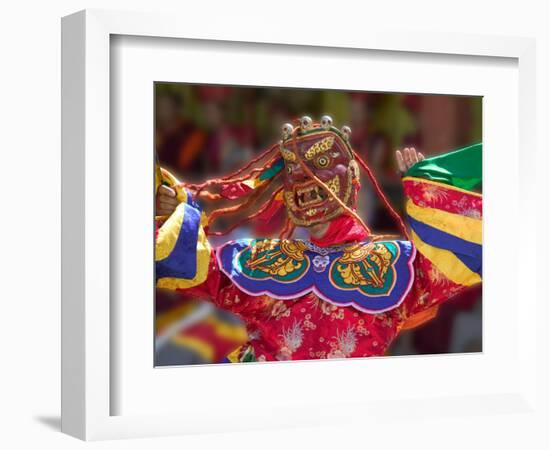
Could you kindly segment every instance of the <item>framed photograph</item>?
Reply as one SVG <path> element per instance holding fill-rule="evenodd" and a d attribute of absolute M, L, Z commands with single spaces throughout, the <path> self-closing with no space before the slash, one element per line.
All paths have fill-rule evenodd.
<path fill-rule="evenodd" d="M 482 233 L 482 96 L 469 96 L 213 85 L 161 82 L 155 84 L 156 219 L 155 366 L 241 362 L 257 362 L 473 352 L 482 351 L 481 265 Z M 445 238 L 454 242 L 442 253 L 431 250 Z M 437 153 L 439 148 L 453 149 L 445 154 Z M 196 243 L 189 249 L 190 235 Z"/>
<path fill-rule="evenodd" d="M 345 30 L 328 35 L 315 27 L 291 27 L 283 36 L 274 28 L 223 23 L 209 29 L 165 15 L 83 10 L 62 20 L 63 85 L 62 234 L 63 247 L 62 430 L 85 440 L 284 427 L 401 421 L 407 417 L 488 416 L 501 413 L 536 414 L 536 330 L 530 319 L 536 307 L 536 286 L 521 280 L 533 279 L 536 261 L 525 264 L 510 240 L 510 230 L 535 229 L 534 197 L 529 175 L 534 166 L 534 41 L 522 38 Z"/>

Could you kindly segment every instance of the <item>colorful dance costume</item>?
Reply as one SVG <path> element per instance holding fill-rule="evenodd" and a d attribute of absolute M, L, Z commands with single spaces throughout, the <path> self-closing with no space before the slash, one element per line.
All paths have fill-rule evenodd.
<path fill-rule="evenodd" d="M 293 125 L 283 126 L 283 140 L 234 174 L 198 185 L 181 184 L 165 171 L 159 172 L 157 184 L 166 183 L 175 187 L 181 203 L 167 220 L 158 222 L 156 264 L 157 287 L 176 291 L 212 301 L 216 305 L 239 315 L 246 325 L 247 334 L 228 358 L 232 361 L 292 360 L 383 355 L 401 330 L 414 327 L 434 317 L 440 304 L 468 287 L 481 282 L 482 254 L 482 195 L 475 191 L 481 188 L 481 143 L 418 162 L 407 171 L 402 179 L 406 200 L 407 229 L 387 200 L 370 170 L 349 145 L 350 128 L 336 129 L 326 115 L 318 124 L 305 117 Z M 240 223 L 223 232 L 210 232 L 213 222 L 219 217 L 253 208 L 261 203 L 245 220 L 270 220 L 279 208 L 286 207 L 287 219 L 279 239 L 242 239 L 228 242 L 216 249 L 211 247 L 207 236 L 226 234 Z M 403 239 L 397 240 L 373 234 L 356 212 L 360 168 L 365 170 L 382 201 L 401 228 Z M 295 226 L 319 228 L 328 223 L 328 228 L 321 238 L 291 239 Z M 216 210 L 206 216 L 197 199 L 214 202 L 221 199 L 236 201 L 236 205 Z M 270 196 L 263 204 L 260 197 L 265 193 Z"/>

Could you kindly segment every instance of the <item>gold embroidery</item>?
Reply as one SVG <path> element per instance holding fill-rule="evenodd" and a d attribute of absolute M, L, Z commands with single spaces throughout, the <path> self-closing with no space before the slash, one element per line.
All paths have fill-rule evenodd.
<path fill-rule="evenodd" d="M 320 153 L 323 153 L 331 149 L 334 143 L 334 136 L 328 136 L 320 141 L 316 142 L 305 152 L 305 159 L 310 160 Z"/>
<path fill-rule="evenodd" d="M 277 276 L 284 277 L 296 270 L 301 269 L 305 259 L 304 252 L 307 247 L 302 241 L 281 240 L 277 246 L 276 241 L 264 240 L 256 243 L 251 252 L 251 258 L 246 262 L 247 267 L 253 270 L 257 269 L 272 276 Z M 257 257 L 260 253 L 261 256 Z"/>
<path fill-rule="evenodd" d="M 338 195 L 340 191 L 340 181 L 338 176 L 336 176 L 330 180 L 326 182 L 327 187 L 336 195 Z"/>
<path fill-rule="evenodd" d="M 290 191 L 285 191 L 284 194 L 285 200 L 288 207 L 295 210 L 296 209 L 297 209 L 295 202 L 294 195 L 294 193 Z"/>
<path fill-rule="evenodd" d="M 284 160 L 292 162 L 296 162 L 296 156 L 293 152 L 283 148 L 282 149 L 281 147 L 280 152 Z"/>
<path fill-rule="evenodd" d="M 383 245 L 379 244 L 370 244 L 366 245 L 359 244 L 345 248 L 343 254 L 338 260 L 337 270 L 346 284 L 354 286 L 363 286 L 372 285 L 380 289 L 384 284 L 384 276 L 390 266 L 392 255 L 390 251 Z"/>

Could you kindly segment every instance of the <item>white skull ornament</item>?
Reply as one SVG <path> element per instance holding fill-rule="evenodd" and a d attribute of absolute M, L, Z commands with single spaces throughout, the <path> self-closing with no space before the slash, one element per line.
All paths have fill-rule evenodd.
<path fill-rule="evenodd" d="M 326 267 L 329 265 L 330 259 L 328 255 L 316 255 L 313 259 L 313 264 L 315 272 L 316 272 L 320 273 L 325 271 Z"/>

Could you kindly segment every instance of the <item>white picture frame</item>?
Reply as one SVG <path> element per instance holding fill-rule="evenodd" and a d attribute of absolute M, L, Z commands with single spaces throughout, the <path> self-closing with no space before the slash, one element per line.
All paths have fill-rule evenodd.
<path fill-rule="evenodd" d="M 398 33 L 381 30 L 347 30 L 329 35 L 312 25 L 307 28 L 289 27 L 282 36 L 278 28 L 252 22 L 240 27 L 221 21 L 215 27 L 206 27 L 198 21 L 186 21 L 184 27 L 180 18 L 168 15 L 88 10 L 65 17 L 62 23 L 62 147 L 62 431 L 85 440 L 154 436 L 212 431 L 226 431 L 345 422 L 382 416 L 391 421 L 407 415 L 413 416 L 434 408 L 443 416 L 491 415 L 506 411 L 516 414 L 538 414 L 536 375 L 536 330 L 529 318 L 537 308 L 535 284 L 522 288 L 522 303 L 515 316 L 504 316 L 517 328 L 507 344 L 515 349 L 509 363 L 516 366 L 510 380 L 503 376 L 502 386 L 495 381 L 495 392 L 465 392 L 460 398 L 457 390 L 443 396 L 444 386 L 434 395 L 395 396 L 368 402 L 362 398 L 352 401 L 329 399 L 317 402 L 307 396 L 303 405 L 279 403 L 272 405 L 275 415 L 270 415 L 267 408 L 250 410 L 245 406 L 223 405 L 223 399 L 208 395 L 202 400 L 211 407 L 182 412 L 146 411 L 113 414 L 115 391 L 124 388 L 113 377 L 113 366 L 120 355 L 112 347 L 117 325 L 113 319 L 111 299 L 116 292 L 110 276 L 114 243 L 112 237 L 111 187 L 117 183 L 111 169 L 110 148 L 113 144 L 110 113 L 113 99 L 111 61 L 113 36 L 153 37 L 195 41 L 230 42 L 239 45 L 279 45 L 278 52 L 291 51 L 293 45 L 337 54 L 349 50 L 366 50 L 409 55 L 410 59 L 440 55 L 508 59 L 517 63 L 517 144 L 510 142 L 505 151 L 517 162 L 518 176 L 512 176 L 510 197 L 515 212 L 530 229 L 535 229 L 536 214 L 534 186 L 528 175 L 535 166 L 535 47 L 533 39 L 430 33 Z M 345 370 L 362 371 L 376 377 L 377 366 L 384 365 L 383 370 L 399 370 L 404 361 L 392 358 L 374 366 L 358 362 L 353 367 L 341 361 L 318 367 L 321 362 L 255 365 L 231 368 L 232 376 L 275 377 L 290 379 L 299 371 L 313 376 L 320 367 L 328 377 Z M 198 367 L 189 372 L 178 372 L 178 377 L 213 377 L 212 367 Z M 514 261 L 509 269 L 520 278 L 536 272 L 536 261 L 528 268 Z M 496 344 L 483 354 L 489 362 L 494 353 L 504 365 L 506 349 Z M 465 355 L 443 363 L 457 371 L 466 361 Z M 510 294 L 510 306 L 517 307 L 518 287 L 513 284 Z M 483 271 L 491 278 L 499 275 L 490 266 Z M 501 205 L 501 200 L 492 196 L 490 187 L 488 201 Z M 480 362 L 469 357 L 473 368 Z M 165 369 L 163 380 L 171 377 Z M 399 413 L 393 413 L 397 401 Z"/>

